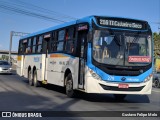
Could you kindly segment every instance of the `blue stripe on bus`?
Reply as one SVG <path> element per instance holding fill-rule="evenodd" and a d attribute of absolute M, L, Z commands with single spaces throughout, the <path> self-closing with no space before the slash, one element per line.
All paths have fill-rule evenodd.
<path fill-rule="evenodd" d="M 144 81 L 146 77 L 147 78 L 151 73 L 152 75 L 152 68 L 151 68 L 142 74 L 138 76 L 118 76 L 110 75 L 104 72 L 103 71 L 92 64 L 92 56 L 91 52 L 92 54 L 91 50 L 92 51 L 91 47 L 91 43 L 89 43 L 88 46 L 88 53 L 87 66 L 100 76 L 102 79 L 102 80 L 110 82 L 123 82 L 122 80 L 120 79 L 123 77 L 127 78 L 126 79 L 124 82 L 129 83 L 130 82 L 139 83 Z"/>

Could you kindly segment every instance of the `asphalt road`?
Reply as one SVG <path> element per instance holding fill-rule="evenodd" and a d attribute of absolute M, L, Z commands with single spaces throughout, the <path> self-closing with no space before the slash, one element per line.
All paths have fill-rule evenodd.
<path fill-rule="evenodd" d="M 63 88 L 52 85 L 49 85 L 36 88 L 32 86 L 29 86 L 28 83 L 27 79 L 21 77 L 15 74 L 11 75 L 0 75 L 0 111 L 160 111 L 160 89 L 156 88 L 154 88 L 153 87 L 152 94 L 147 96 L 145 95 L 128 95 L 125 99 L 125 100 L 120 102 L 115 100 L 113 96 L 112 95 L 94 94 L 83 94 L 81 93 L 79 97 L 75 98 L 69 98 L 65 95 L 64 90 Z M 93 119 L 90 117 L 88 118 L 84 118 L 87 119 Z M 104 118 L 100 117 L 102 118 L 100 119 L 106 119 Z M 139 118 L 142 119 L 144 118 Z"/>

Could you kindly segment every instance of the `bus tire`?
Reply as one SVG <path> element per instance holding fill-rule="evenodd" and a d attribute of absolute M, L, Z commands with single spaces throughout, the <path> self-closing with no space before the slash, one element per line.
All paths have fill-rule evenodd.
<path fill-rule="evenodd" d="M 159 80 L 156 79 L 154 82 L 154 86 L 157 88 L 159 88 L 160 87 L 160 83 Z"/>
<path fill-rule="evenodd" d="M 66 83 L 66 88 L 65 86 L 66 91 L 66 95 L 71 98 L 75 97 L 75 91 L 73 89 L 73 81 L 71 73 L 70 74 L 69 73 L 65 79 Z"/>
<path fill-rule="evenodd" d="M 31 86 L 33 86 L 33 82 L 31 70 L 28 71 L 28 78 L 30 87 Z"/>
<path fill-rule="evenodd" d="M 128 95 L 124 94 L 114 94 L 114 96 L 117 101 L 121 101 L 125 99 L 124 98 Z"/>
<path fill-rule="evenodd" d="M 39 87 L 40 85 L 40 81 L 37 80 L 37 71 L 35 70 L 33 75 L 33 79 L 34 87 Z"/>

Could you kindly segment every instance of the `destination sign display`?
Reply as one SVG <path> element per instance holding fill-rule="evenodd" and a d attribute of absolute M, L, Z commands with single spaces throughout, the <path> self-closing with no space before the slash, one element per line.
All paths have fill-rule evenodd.
<path fill-rule="evenodd" d="M 82 24 L 78 26 L 78 31 L 88 30 L 86 29 L 88 29 L 88 25 L 84 25 Z"/>
<path fill-rule="evenodd" d="M 146 29 L 146 22 L 144 22 L 136 20 L 127 19 L 119 18 L 112 18 L 98 17 L 97 20 L 98 25 L 106 27 L 120 28 L 129 29 L 144 30 Z"/>

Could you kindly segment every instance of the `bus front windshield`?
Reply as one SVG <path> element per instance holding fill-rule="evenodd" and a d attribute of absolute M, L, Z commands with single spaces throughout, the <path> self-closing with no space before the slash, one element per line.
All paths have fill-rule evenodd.
<path fill-rule="evenodd" d="M 96 30 L 94 31 L 93 44 L 93 59 L 99 63 L 111 65 L 126 66 L 145 66 L 151 63 L 151 35 L 147 34 L 148 33 L 136 32 L 129 32 L 125 31 L 121 32 L 122 31 L 100 30 Z"/>

